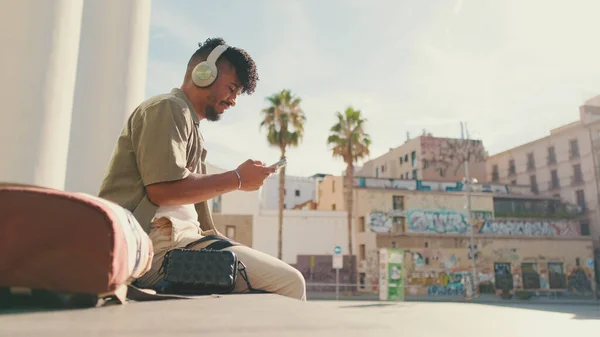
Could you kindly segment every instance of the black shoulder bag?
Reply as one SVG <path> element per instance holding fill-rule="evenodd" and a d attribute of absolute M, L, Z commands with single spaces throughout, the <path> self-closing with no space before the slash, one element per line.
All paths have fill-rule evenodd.
<path fill-rule="evenodd" d="M 195 241 L 182 248 L 177 248 L 167 251 L 159 272 L 164 278 L 157 285 L 155 291 L 165 294 L 194 295 L 227 294 L 233 292 L 237 278 L 239 272 L 246 283 L 250 292 L 263 292 L 252 288 L 247 276 L 246 267 L 233 251 L 221 250 L 236 244 L 224 238 L 211 235 Z M 188 248 L 197 243 L 209 240 L 219 240 L 202 249 L 198 250 Z"/>

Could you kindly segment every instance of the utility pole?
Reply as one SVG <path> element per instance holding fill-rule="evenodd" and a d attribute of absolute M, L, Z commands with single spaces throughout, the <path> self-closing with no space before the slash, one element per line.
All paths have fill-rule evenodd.
<path fill-rule="evenodd" d="M 467 152 L 464 162 L 465 177 L 465 181 L 467 204 L 467 211 L 468 215 L 467 222 L 469 226 L 470 230 L 470 249 L 472 253 L 472 278 L 473 296 L 476 296 L 477 292 L 476 256 L 474 242 L 474 233 L 472 217 L 471 187 L 472 183 L 469 171 L 469 152 Z M 463 141 L 468 142 L 469 140 L 468 130 L 466 130 L 466 125 L 461 121 L 461 137 Z M 469 144 L 465 144 L 466 151 L 469 151 Z M 465 131 L 467 135 L 465 140 Z"/>

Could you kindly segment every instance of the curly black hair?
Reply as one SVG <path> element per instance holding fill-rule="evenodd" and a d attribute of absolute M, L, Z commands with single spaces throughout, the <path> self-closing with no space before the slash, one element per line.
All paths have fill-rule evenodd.
<path fill-rule="evenodd" d="M 223 58 L 229 61 L 235 68 L 243 87 L 242 92 L 250 95 L 254 92 L 259 79 L 255 62 L 254 61 L 245 50 L 230 46 L 221 56 L 220 59 Z M 206 59 L 212 50 L 219 45 L 227 44 L 223 38 L 209 38 L 203 43 L 198 44 L 199 47 L 191 57 L 188 63 L 188 73 L 192 70 L 195 65 Z"/>

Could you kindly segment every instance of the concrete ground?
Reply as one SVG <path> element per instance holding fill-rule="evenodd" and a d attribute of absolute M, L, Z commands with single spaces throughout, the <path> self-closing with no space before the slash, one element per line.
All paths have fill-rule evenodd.
<path fill-rule="evenodd" d="M 251 336 L 302 336 L 319 337 L 352 336 L 371 337 L 398 336 L 425 337 L 436 336 L 484 336 L 488 337 L 525 336 L 569 336 L 575 333 L 593 336 L 600 334 L 600 306 L 591 305 L 501 304 L 403 302 L 399 303 L 360 301 L 311 301 L 304 303 L 273 295 L 231 295 L 219 297 L 207 297 L 191 300 L 177 300 L 131 303 L 91 309 L 37 312 L 30 313 L 16 312 L 0 314 L 0 336 L 125 336 L 129 337 L 142 336 L 234 336 L 238 337 Z"/>

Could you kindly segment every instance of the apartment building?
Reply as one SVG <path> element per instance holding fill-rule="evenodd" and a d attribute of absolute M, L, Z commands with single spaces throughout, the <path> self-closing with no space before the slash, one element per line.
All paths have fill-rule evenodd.
<path fill-rule="evenodd" d="M 284 202 L 284 209 L 293 209 L 299 205 L 303 205 L 310 201 L 317 201 L 317 184 L 324 177 L 321 175 L 317 175 L 309 177 L 302 177 L 285 175 Z M 260 192 L 260 208 L 263 210 L 279 210 L 279 174 L 274 174 L 266 180 Z"/>
<path fill-rule="evenodd" d="M 486 162 L 487 180 L 493 183 L 503 183 L 515 185 L 529 185 L 532 194 L 537 195 L 558 197 L 570 204 L 581 214 L 579 220 L 582 225 L 582 234 L 591 236 L 595 243 L 596 247 L 600 247 L 600 214 L 598 206 L 599 199 L 598 176 L 598 163 L 597 158 L 600 154 L 600 95 L 585 102 L 580 108 L 580 120 L 571 123 L 552 130 L 548 136 L 533 141 L 488 157 Z"/>
<path fill-rule="evenodd" d="M 318 194 L 317 203 L 317 210 L 321 210 L 342 211 L 346 210 L 346 203 L 344 193 L 344 176 L 336 176 L 330 175 L 324 177 L 317 185 Z"/>
<path fill-rule="evenodd" d="M 595 289 L 595 262 L 591 238 L 582 234 L 579 222 L 559 211 L 564 207 L 558 198 L 536 196 L 529 193 L 528 187 L 497 184 L 476 184 L 471 198 L 473 218 L 471 222 L 465 207 L 467 199 L 461 182 L 417 181 L 396 180 L 377 178 L 360 178 L 355 180 L 353 240 L 357 254 L 359 281 L 359 290 L 378 293 L 379 279 L 378 251 L 382 248 L 398 248 L 404 251 L 404 291 L 406 295 L 431 296 L 461 295 L 464 288 L 462 277 L 472 275 L 474 258 L 475 260 L 478 290 L 482 293 L 493 293 L 525 291 L 537 293 L 560 292 L 575 296 L 592 296 Z M 470 242 L 471 227 L 474 235 L 474 246 Z"/>
<path fill-rule="evenodd" d="M 486 176 L 485 169 L 485 160 L 486 154 L 481 140 L 469 140 L 433 137 L 430 133 L 406 141 L 404 144 L 390 150 L 386 153 L 363 164 L 362 169 L 356 171 L 355 176 L 411 180 L 461 181 L 464 176 L 464 159 L 469 159 L 470 176 L 480 181 L 484 180 Z"/>

